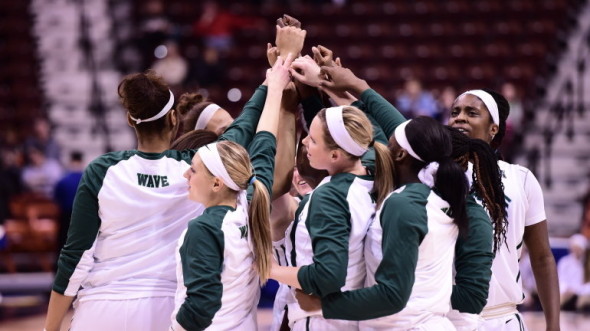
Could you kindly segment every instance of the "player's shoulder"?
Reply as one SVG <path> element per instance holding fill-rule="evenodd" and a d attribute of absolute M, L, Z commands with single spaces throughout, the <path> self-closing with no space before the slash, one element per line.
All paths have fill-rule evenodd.
<path fill-rule="evenodd" d="M 525 178 L 532 175 L 534 176 L 530 170 L 522 165 L 509 163 L 504 161 L 498 161 L 498 165 L 502 173 L 503 177 L 509 177 L 516 176 L 520 177 Z"/>

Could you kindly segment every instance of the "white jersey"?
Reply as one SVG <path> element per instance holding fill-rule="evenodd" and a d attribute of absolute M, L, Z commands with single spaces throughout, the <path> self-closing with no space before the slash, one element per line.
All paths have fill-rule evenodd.
<path fill-rule="evenodd" d="M 504 191 L 508 206 L 507 212 L 508 226 L 506 233 L 506 241 L 496 253 L 492 267 L 492 273 L 487 304 L 481 315 L 486 319 L 513 313 L 517 304 L 522 303 L 524 298 L 519 267 L 519 261 L 522 250 L 525 227 L 533 225 L 546 220 L 542 190 L 535 176 L 527 169 L 521 166 L 499 161 L 498 165 L 502 173 L 502 182 L 504 186 Z"/>
<path fill-rule="evenodd" d="M 175 308 L 172 314 L 172 323 L 175 330 L 185 330 L 177 321 L 183 318 L 190 319 L 197 315 L 209 314 L 213 317 L 207 329 L 216 330 L 228 330 L 241 328 L 254 331 L 257 327 L 256 316 L 256 308 L 260 295 L 260 284 L 258 274 L 253 268 L 254 256 L 249 238 L 247 209 L 239 205 L 236 209 L 226 206 L 216 206 L 206 209 L 204 214 L 190 223 L 188 228 L 178 242 L 178 253 L 176 254 L 178 286 L 175 299 Z M 194 285 L 188 296 L 186 284 Z M 193 313 L 196 308 L 199 313 L 186 314 L 187 310 Z M 207 257 L 218 254 L 214 260 Z M 199 323 L 198 329 L 205 325 Z"/>
<path fill-rule="evenodd" d="M 174 296 L 176 281 L 173 257 L 177 239 L 191 219 L 202 213 L 203 206 L 188 200 L 186 179 L 182 177 L 194 153 L 189 152 L 167 151 L 160 153 L 145 153 L 133 150 L 106 154 L 93 161 L 86 169 L 78 189 L 74 205 L 68 240 L 59 258 L 59 268 L 54 284 L 54 290 L 68 296 L 78 296 L 79 301 L 90 300 L 128 299 L 163 296 Z"/>
<path fill-rule="evenodd" d="M 427 195 L 426 212 L 427 232 L 419 246 L 418 253 L 418 258 L 415 271 L 415 278 L 410 297 L 404 309 L 393 315 L 359 322 L 360 330 L 405 330 L 420 325 L 438 325 L 438 330 L 448 330 L 453 328 L 449 320 L 443 318 L 450 308 L 450 300 L 453 282 L 452 272 L 455 246 L 458 234 L 458 229 L 451 218 L 446 213 L 449 208 L 449 204 L 432 191 Z M 380 209 L 368 232 L 365 245 L 365 253 L 367 269 L 367 275 L 365 287 L 370 287 L 376 284 L 375 274 L 383 259 L 383 251 L 382 240 L 383 232 L 381 216 L 382 209 Z M 405 195 L 404 191 L 407 186 L 403 186 L 387 196 L 386 200 L 391 196 L 397 194 Z M 415 183 L 412 190 L 417 190 Z M 387 221 L 397 221 L 393 219 Z"/>
<path fill-rule="evenodd" d="M 365 281 L 364 239 L 375 211 L 375 204 L 370 195 L 373 185 L 372 176 L 358 176 L 348 173 L 341 173 L 333 176 L 326 177 L 310 195 L 308 201 L 302 200 L 304 206 L 296 216 L 296 220 L 286 230 L 285 241 L 288 260 L 291 266 L 301 266 L 298 277 L 304 291 L 321 296 L 336 292 L 361 288 Z M 311 316 L 322 319 L 321 311 L 307 312 L 302 310 L 295 299 L 295 293 L 292 289 L 288 305 L 289 323 L 295 323 Z M 324 279 L 320 272 L 332 266 L 341 268 L 337 271 L 331 270 L 339 279 L 335 281 Z M 356 329 L 358 322 L 346 322 L 351 329 Z M 344 255 L 347 262 L 347 266 L 341 266 L 339 261 L 344 261 Z M 326 264 L 320 268 L 309 266 L 319 264 Z M 321 252 L 321 256 L 314 255 L 314 248 L 316 253 Z M 324 323 L 319 321 L 313 323 Z"/>

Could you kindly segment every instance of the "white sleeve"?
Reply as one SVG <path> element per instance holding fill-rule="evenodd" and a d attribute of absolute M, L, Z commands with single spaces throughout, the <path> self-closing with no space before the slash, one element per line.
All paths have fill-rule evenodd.
<path fill-rule="evenodd" d="M 544 200 L 542 190 L 540 185 L 534 174 L 527 169 L 524 180 L 524 187 L 525 193 L 528 203 L 528 207 L 526 211 L 525 218 L 525 226 L 528 226 L 536 224 L 542 221 L 546 220 L 546 216 L 544 206 Z"/>

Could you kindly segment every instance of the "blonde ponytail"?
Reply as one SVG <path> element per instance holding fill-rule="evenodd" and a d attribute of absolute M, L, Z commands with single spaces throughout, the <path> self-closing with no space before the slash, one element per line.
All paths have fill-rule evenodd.
<path fill-rule="evenodd" d="M 259 275 L 261 283 L 265 283 L 270 276 L 270 272 L 272 253 L 272 243 L 270 227 L 270 199 L 268 191 L 265 185 L 260 180 L 253 180 L 253 194 L 248 207 L 248 227 L 253 247 L 256 269 Z M 224 166 L 231 178 L 241 190 L 247 189 L 253 176 L 253 172 L 251 162 L 247 151 L 237 143 L 229 141 L 222 141 L 217 143 L 217 147 Z"/>
<path fill-rule="evenodd" d="M 378 209 L 387 195 L 393 190 L 394 184 L 394 177 L 393 162 L 391 158 L 390 152 L 387 146 L 381 143 L 375 142 L 373 146 L 375 151 L 375 172 L 374 189 L 377 194 L 377 207 Z"/>
<path fill-rule="evenodd" d="M 253 181 L 253 194 L 248 209 L 250 236 L 251 236 L 254 250 L 256 271 L 257 270 L 262 284 L 266 283 L 270 275 L 272 252 L 272 246 L 269 217 L 270 219 L 270 198 L 267 190 L 263 183 L 258 180 Z"/>

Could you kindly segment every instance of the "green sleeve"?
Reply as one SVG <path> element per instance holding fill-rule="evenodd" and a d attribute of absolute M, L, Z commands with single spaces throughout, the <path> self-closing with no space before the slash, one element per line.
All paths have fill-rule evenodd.
<path fill-rule="evenodd" d="M 384 144 L 387 145 L 389 137 L 385 135 L 385 133 L 381 127 L 379 123 L 373 116 L 367 113 L 367 108 L 365 104 L 361 101 L 359 100 L 355 100 L 351 105 L 363 111 L 371 122 L 373 126 L 373 139 L 376 141 Z"/>
<path fill-rule="evenodd" d="M 319 111 L 325 107 L 322 102 L 321 97 L 317 94 L 313 94 L 313 95 L 300 101 L 303 109 L 304 120 L 309 128 L 313 119 Z"/>
<path fill-rule="evenodd" d="M 318 188 L 311 196 L 306 224 L 312 241 L 313 257 L 313 263 L 300 268 L 297 276 L 302 289 L 307 293 L 314 294 L 322 297 L 330 293 L 339 292 L 345 284 L 348 262 L 348 244 L 351 227 L 349 206 L 344 193 L 329 183 Z"/>
<path fill-rule="evenodd" d="M 388 145 L 388 138 L 379 124 L 372 116 L 366 113 L 366 106 L 361 100 L 355 100 L 351 105 L 363 111 L 371 122 L 373 127 L 373 139 L 378 142 Z M 361 158 L 362 165 L 367 168 L 374 172 L 375 170 L 376 156 L 374 148 L 370 147 L 369 149 Z"/>
<path fill-rule="evenodd" d="M 470 196 L 467 201 L 467 212 L 469 220 L 469 230 L 466 238 L 458 237 L 455 249 L 455 267 L 456 273 L 451 300 L 452 308 L 466 313 L 479 314 L 486 304 L 491 276 L 491 268 L 494 256 L 492 251 L 493 247 L 493 232 L 491 222 L 488 215 L 482 207 Z"/>
<path fill-rule="evenodd" d="M 252 97 L 245 105 L 242 111 L 239 115 L 219 138 L 219 140 L 228 140 L 233 141 L 247 148 L 253 138 L 266 100 L 267 90 L 267 86 L 261 85 L 255 91 Z"/>
<path fill-rule="evenodd" d="M 248 150 L 257 180 L 259 180 L 265 185 L 270 197 L 272 194 L 272 189 L 273 183 L 276 148 L 276 139 L 274 135 L 266 131 L 257 132 L 248 149 Z"/>
<path fill-rule="evenodd" d="M 71 219 L 66 243 L 61 251 L 58 261 L 58 269 L 56 273 L 53 286 L 53 290 L 58 293 L 70 296 L 76 295 L 73 293 L 64 293 L 71 282 L 78 283 L 82 282 L 92 267 L 92 260 L 82 261 L 83 253 L 92 248 L 97 238 L 101 223 L 98 213 L 99 207 L 97 197 L 105 175 L 107 166 L 102 164 L 105 158 L 99 158 L 89 165 L 85 170 L 78 187 L 74 201 Z M 72 277 L 77 269 L 76 277 Z M 79 286 L 75 286 L 77 291 Z"/>
<path fill-rule="evenodd" d="M 332 294 L 322 299 L 323 317 L 330 319 L 363 320 L 376 318 L 394 314 L 402 310 L 408 302 L 414 283 L 419 247 L 427 232 L 427 217 L 425 208 L 426 198 L 424 198 L 423 205 L 418 204 L 398 195 L 392 195 L 384 204 L 381 214 L 383 259 L 376 271 L 375 276 L 376 284 L 372 287 Z"/>
<path fill-rule="evenodd" d="M 367 115 L 372 116 L 382 129 L 386 137 L 390 137 L 393 133 L 395 128 L 400 124 L 407 120 L 395 107 L 384 98 L 371 88 L 361 92 L 360 99 L 366 106 L 366 111 Z"/>
<path fill-rule="evenodd" d="M 221 308 L 221 298 L 223 290 L 221 279 L 224 246 L 223 233 L 220 228 L 209 223 L 206 215 L 202 216 L 190 222 L 184 242 L 180 249 L 181 260 L 184 283 L 187 289 L 185 301 L 181 306 L 176 316 L 176 321 L 184 328 L 188 330 L 202 330 L 210 325 L 215 314 Z"/>

